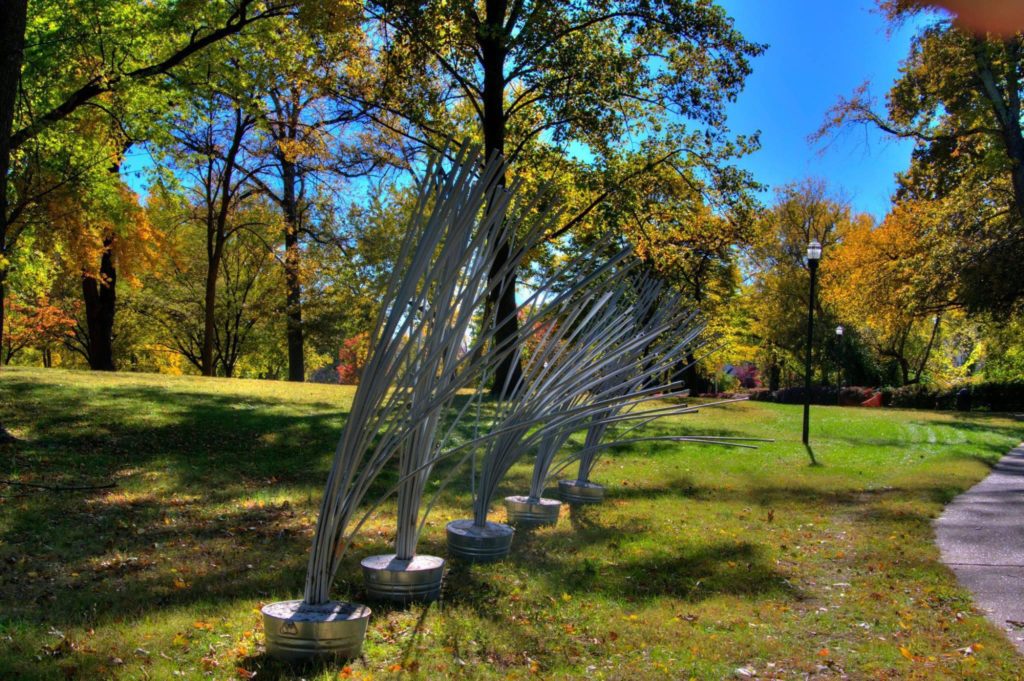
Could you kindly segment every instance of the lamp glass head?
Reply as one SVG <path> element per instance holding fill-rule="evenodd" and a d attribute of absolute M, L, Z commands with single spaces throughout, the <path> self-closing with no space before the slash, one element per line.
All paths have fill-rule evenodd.
<path fill-rule="evenodd" d="M 836 335 L 841 336 L 842 336 L 844 332 L 844 328 L 842 325 L 838 325 L 835 330 Z"/>
<path fill-rule="evenodd" d="M 807 253 L 806 253 L 808 261 L 817 261 L 821 258 L 822 248 L 820 242 L 814 239 L 809 242 L 807 249 Z"/>

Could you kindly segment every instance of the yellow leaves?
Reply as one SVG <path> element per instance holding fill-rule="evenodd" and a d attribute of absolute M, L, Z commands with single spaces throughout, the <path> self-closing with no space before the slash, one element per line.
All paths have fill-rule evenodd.
<path fill-rule="evenodd" d="M 173 581 L 173 588 L 177 590 L 184 590 L 190 588 L 191 584 L 180 577 L 176 577 Z"/>
<path fill-rule="evenodd" d="M 172 645 L 176 647 L 187 647 L 189 643 L 188 637 L 180 632 L 176 633 L 172 640 Z"/>
<path fill-rule="evenodd" d="M 314 156 L 317 152 L 317 147 L 305 138 L 300 140 L 292 139 L 278 139 L 276 143 L 285 160 L 292 163 L 303 157 Z"/>
<path fill-rule="evenodd" d="M 566 593 L 562 593 L 561 598 L 563 602 L 568 602 L 572 600 L 572 596 L 570 594 Z"/>
<path fill-rule="evenodd" d="M 900 654 L 907 659 L 913 661 L 914 657 L 910 651 L 905 647 L 901 646 L 899 649 Z"/>

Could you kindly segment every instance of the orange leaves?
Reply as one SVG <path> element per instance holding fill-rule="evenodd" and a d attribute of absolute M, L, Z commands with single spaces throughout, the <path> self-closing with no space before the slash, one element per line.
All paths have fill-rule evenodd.
<path fill-rule="evenodd" d="M 37 297 L 34 302 L 21 302 L 15 294 L 8 292 L 5 296 L 5 325 L 3 341 L 4 358 L 12 356 L 24 347 L 36 347 L 43 348 L 63 342 L 66 337 L 70 335 L 75 326 L 75 309 L 68 310 L 50 303 L 49 298 L 44 295 Z"/>
<path fill-rule="evenodd" d="M 173 581 L 173 588 L 177 590 L 184 590 L 190 588 L 191 584 L 180 577 L 176 577 Z"/>

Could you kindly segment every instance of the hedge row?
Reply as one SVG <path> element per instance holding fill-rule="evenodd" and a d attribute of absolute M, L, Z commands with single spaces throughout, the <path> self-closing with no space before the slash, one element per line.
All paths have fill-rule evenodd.
<path fill-rule="evenodd" d="M 950 388 L 940 388 L 922 385 L 910 385 L 897 388 L 885 387 L 881 389 L 883 405 L 906 408 L 947 410 L 960 409 L 977 409 L 1009 412 L 1024 411 L 1024 381 L 1009 382 L 989 382 L 957 385 Z M 823 386 L 813 386 L 810 393 L 811 403 L 821 405 L 857 405 L 872 397 L 877 392 L 874 388 L 854 387 L 839 388 Z M 750 399 L 790 404 L 804 404 L 804 390 L 802 386 L 769 392 L 766 388 L 749 392 Z"/>
<path fill-rule="evenodd" d="M 904 386 L 899 388 L 882 388 L 884 405 L 897 407 L 949 410 L 954 409 L 979 409 L 1004 412 L 1024 411 L 1024 381 L 990 382 L 958 385 L 945 389 L 919 385 Z M 960 391 L 967 391 L 962 396 Z"/>

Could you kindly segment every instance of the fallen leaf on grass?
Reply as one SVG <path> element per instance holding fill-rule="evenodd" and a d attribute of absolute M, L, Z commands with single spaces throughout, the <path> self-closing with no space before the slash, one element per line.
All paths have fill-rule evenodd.
<path fill-rule="evenodd" d="M 899 650 L 901 655 L 907 659 L 913 661 L 914 657 L 910 651 L 905 647 L 900 647 Z"/>
<path fill-rule="evenodd" d="M 248 670 L 240 667 L 235 670 L 238 677 L 244 679 L 251 679 L 256 678 L 257 672 Z"/>

